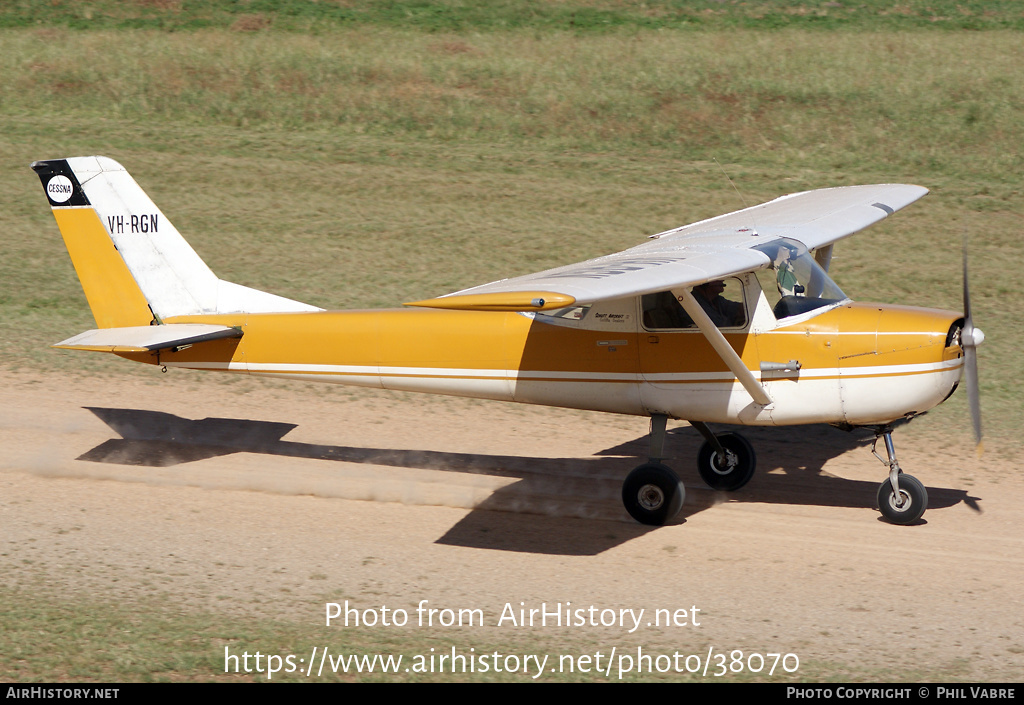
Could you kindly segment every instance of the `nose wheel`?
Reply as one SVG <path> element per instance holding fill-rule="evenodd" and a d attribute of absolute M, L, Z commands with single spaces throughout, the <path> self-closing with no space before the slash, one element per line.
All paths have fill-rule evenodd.
<path fill-rule="evenodd" d="M 886 480 L 880 485 L 877 497 L 878 507 L 885 518 L 892 523 L 902 525 L 910 524 L 920 519 L 926 509 L 928 500 L 927 491 L 921 482 L 912 476 L 905 474 L 900 474 L 898 495 L 893 489 L 890 481 Z"/>
<path fill-rule="evenodd" d="M 889 478 L 880 485 L 877 495 L 878 508 L 888 522 L 900 525 L 912 524 L 921 518 L 927 508 L 928 500 L 927 490 L 921 482 L 914 477 L 903 473 L 897 461 L 891 436 L 891 427 L 886 426 L 876 429 L 876 437 L 872 447 L 872 452 L 880 461 L 889 466 L 890 471 Z M 887 454 L 887 459 L 878 454 L 875 448 L 880 437 L 884 441 Z"/>

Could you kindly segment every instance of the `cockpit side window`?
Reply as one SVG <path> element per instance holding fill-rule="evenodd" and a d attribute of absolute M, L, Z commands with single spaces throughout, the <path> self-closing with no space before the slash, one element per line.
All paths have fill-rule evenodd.
<path fill-rule="evenodd" d="M 721 328 L 733 328 L 746 326 L 747 316 L 741 279 L 729 278 L 709 282 L 693 287 L 690 292 L 715 324 Z M 643 322 L 645 328 L 649 330 L 695 329 L 696 325 L 680 304 L 678 294 L 672 291 L 663 291 L 652 294 L 644 295 L 641 299 Z"/>

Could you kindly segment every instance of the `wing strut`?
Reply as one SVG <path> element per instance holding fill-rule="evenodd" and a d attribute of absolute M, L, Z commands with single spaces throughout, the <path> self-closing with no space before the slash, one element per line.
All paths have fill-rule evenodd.
<path fill-rule="evenodd" d="M 764 406 L 769 406 L 773 402 L 766 391 L 742 361 L 740 357 L 726 340 L 722 333 L 695 299 L 690 291 L 684 288 L 679 290 L 679 300 L 684 309 L 707 339 L 714 349 L 757 404 Z"/>

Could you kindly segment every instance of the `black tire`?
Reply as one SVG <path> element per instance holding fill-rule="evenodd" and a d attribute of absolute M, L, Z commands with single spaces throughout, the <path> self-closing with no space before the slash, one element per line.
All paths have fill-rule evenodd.
<path fill-rule="evenodd" d="M 902 506 L 897 506 L 891 484 L 887 478 L 880 486 L 877 497 L 878 507 L 885 519 L 891 523 L 905 525 L 913 523 L 920 519 L 927 507 L 928 501 L 927 491 L 921 482 L 912 476 L 900 473 L 899 478 L 900 495 L 904 498 Z"/>
<path fill-rule="evenodd" d="M 649 462 L 632 470 L 623 483 L 622 494 L 623 503 L 628 513 L 638 522 L 646 525 L 661 526 L 675 517 L 682 508 L 685 496 L 685 487 L 676 474 L 668 467 L 659 463 Z"/>
<path fill-rule="evenodd" d="M 721 445 L 733 458 L 732 464 L 722 462 L 712 445 L 705 441 L 698 452 L 698 471 L 703 481 L 714 490 L 735 491 L 746 485 L 753 477 L 756 467 L 756 456 L 750 443 L 741 435 L 734 433 L 724 433 L 715 436 Z"/>

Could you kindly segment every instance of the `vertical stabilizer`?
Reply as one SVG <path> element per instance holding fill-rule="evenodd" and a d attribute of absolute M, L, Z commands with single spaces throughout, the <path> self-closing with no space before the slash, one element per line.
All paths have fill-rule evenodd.
<path fill-rule="evenodd" d="M 238 312 L 313 311 L 319 308 L 219 280 L 120 163 L 105 157 L 93 156 L 34 162 L 31 167 L 39 176 L 99 328 L 145 325 L 171 316 Z"/>

